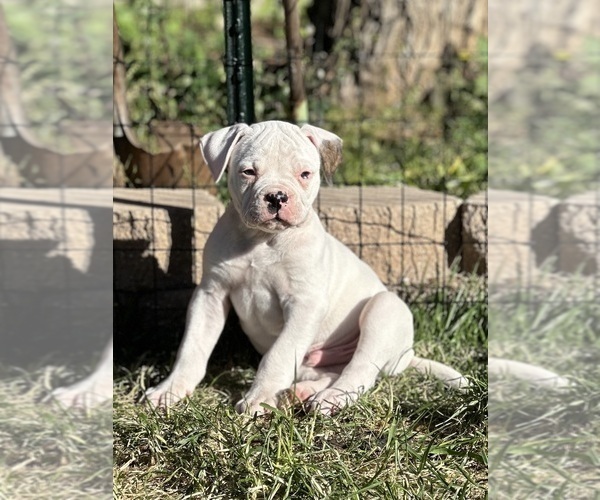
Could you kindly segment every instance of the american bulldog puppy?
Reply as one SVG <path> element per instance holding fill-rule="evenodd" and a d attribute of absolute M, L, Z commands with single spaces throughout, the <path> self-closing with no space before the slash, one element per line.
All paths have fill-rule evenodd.
<path fill-rule="evenodd" d="M 202 279 L 191 300 L 185 334 L 172 372 L 161 384 L 147 391 L 146 397 L 153 405 L 169 405 L 190 394 L 205 375 L 208 359 L 221 333 L 229 310 L 233 307 L 245 332 L 262 357 L 253 385 L 236 406 L 237 411 L 258 414 L 268 411 L 264 404 L 277 407 L 281 397 L 291 391 L 311 409 L 328 414 L 355 401 L 358 396 L 372 387 L 380 373 L 395 375 L 410 366 L 433 375 L 457 389 L 469 384 L 457 371 L 441 363 L 416 357 L 413 351 L 413 320 L 409 308 L 396 294 L 388 291 L 372 269 L 340 242 L 325 231 L 313 207 L 320 185 L 320 175 L 330 178 L 341 161 L 342 140 L 330 132 L 310 125 L 298 126 L 278 121 L 268 121 L 252 125 L 238 124 L 205 135 L 200 142 L 203 155 L 216 181 L 228 170 L 228 185 L 231 201 L 209 238 L 204 251 Z"/>

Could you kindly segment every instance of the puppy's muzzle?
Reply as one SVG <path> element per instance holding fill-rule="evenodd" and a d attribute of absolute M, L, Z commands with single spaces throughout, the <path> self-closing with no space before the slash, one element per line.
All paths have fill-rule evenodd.
<path fill-rule="evenodd" d="M 264 196 L 264 199 L 270 212 L 273 213 L 279 212 L 283 205 L 288 202 L 288 195 L 281 191 L 276 192 L 278 193 L 269 193 Z"/>

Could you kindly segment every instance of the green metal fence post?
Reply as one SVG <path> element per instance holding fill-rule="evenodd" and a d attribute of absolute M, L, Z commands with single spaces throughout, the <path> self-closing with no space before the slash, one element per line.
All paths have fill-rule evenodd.
<path fill-rule="evenodd" d="M 251 35 L 250 6 L 250 0 L 224 0 L 225 38 L 225 61 L 227 92 L 228 98 L 227 115 L 229 124 L 240 123 L 252 124 L 255 120 L 254 111 L 253 76 Z"/>

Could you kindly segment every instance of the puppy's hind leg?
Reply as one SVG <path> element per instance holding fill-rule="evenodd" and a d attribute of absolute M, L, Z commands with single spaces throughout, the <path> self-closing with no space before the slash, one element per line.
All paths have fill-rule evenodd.
<path fill-rule="evenodd" d="M 317 409 L 327 414 L 352 403 L 363 393 L 373 387 L 380 373 L 397 374 L 409 366 L 413 357 L 412 347 L 414 334 L 412 314 L 404 302 L 391 292 L 381 292 L 370 299 L 365 306 L 359 319 L 360 337 L 355 353 L 338 378 L 330 387 L 314 395 L 311 400 L 311 409 Z"/>

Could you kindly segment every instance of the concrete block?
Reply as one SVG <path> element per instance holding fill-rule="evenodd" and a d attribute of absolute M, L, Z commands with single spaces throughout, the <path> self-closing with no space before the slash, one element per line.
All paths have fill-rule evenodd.
<path fill-rule="evenodd" d="M 328 231 L 345 244 L 372 267 L 387 285 L 392 286 L 404 283 L 443 282 L 448 273 L 449 245 L 459 246 L 460 228 L 453 228 L 461 201 L 457 198 L 437 193 L 406 187 L 323 187 L 315 203 L 315 207 Z M 122 291 L 145 289 L 179 289 L 199 283 L 201 275 L 202 251 L 207 238 L 224 209 L 223 205 L 215 198 L 203 191 L 182 189 L 115 189 L 114 218 L 115 262 L 115 289 Z"/>
<path fill-rule="evenodd" d="M 566 199 L 561 204 L 558 217 L 560 247 L 559 252 L 559 270 L 567 272 L 580 272 L 584 274 L 597 274 L 600 268 L 600 193 L 596 191 L 590 191 Z"/>
<path fill-rule="evenodd" d="M 115 265 L 114 285 L 116 290 L 123 291 L 145 289 L 166 289 L 192 287 L 200 282 L 202 267 L 202 252 L 209 235 L 224 210 L 224 205 L 213 196 L 202 190 L 182 189 L 129 189 L 119 188 L 114 190 L 113 235 L 114 239 Z"/>
<path fill-rule="evenodd" d="M 455 197 L 405 186 L 393 187 L 371 187 L 323 187 L 315 205 L 327 231 L 344 243 L 371 266 L 386 285 L 391 286 L 407 283 L 443 282 L 448 273 L 449 245 L 457 245 L 461 230 L 453 231 L 453 226 L 461 200 Z"/>
<path fill-rule="evenodd" d="M 462 238 L 461 261 L 461 270 L 471 273 L 475 272 L 480 275 L 484 275 L 487 273 L 488 261 L 488 246 L 487 242 L 488 232 L 488 216 L 487 193 L 483 192 L 469 197 L 463 204 L 461 208 L 461 234 Z"/>
<path fill-rule="evenodd" d="M 112 189 L 38 189 L 0 188 L 0 278 L 2 291 L 70 290 L 78 286 L 83 277 L 93 275 L 97 272 L 103 276 L 102 282 L 106 282 L 106 273 L 99 270 L 112 269 L 112 241 L 110 237 L 110 213 L 112 206 Z"/>
<path fill-rule="evenodd" d="M 488 271 L 490 283 L 498 283 L 509 282 L 526 284 L 533 278 L 539 276 L 542 266 L 548 263 L 550 258 L 555 257 L 558 243 L 557 226 L 557 210 L 559 201 L 551 197 L 536 195 L 530 193 L 500 190 L 488 190 Z"/>

